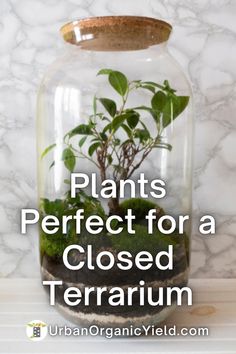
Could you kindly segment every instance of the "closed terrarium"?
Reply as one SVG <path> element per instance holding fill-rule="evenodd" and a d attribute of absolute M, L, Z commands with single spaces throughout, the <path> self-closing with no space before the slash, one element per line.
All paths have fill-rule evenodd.
<path fill-rule="evenodd" d="M 62 280 L 63 284 L 56 289 L 56 303 L 59 310 L 75 323 L 124 326 L 130 324 L 155 324 L 164 320 L 176 305 L 141 306 L 134 294 L 132 306 L 110 306 L 105 294 L 100 307 L 95 300 L 97 294 L 91 294 L 89 307 L 82 300 L 78 306 L 68 306 L 62 297 L 68 285 L 78 289 L 83 293 L 85 287 L 121 287 L 126 295 L 127 286 L 140 287 L 140 280 L 145 281 L 145 287 L 152 286 L 154 299 L 159 288 L 186 286 L 188 279 L 191 225 L 191 186 L 192 168 L 191 164 L 192 134 L 191 92 L 188 82 L 177 64 L 165 48 L 172 28 L 169 24 L 153 18 L 122 16 L 86 18 L 62 26 L 61 33 L 67 43 L 64 55 L 49 68 L 41 85 L 38 98 L 39 205 L 41 218 L 51 214 L 60 219 L 64 215 L 71 216 L 66 232 L 59 226 L 57 232 L 49 234 L 40 228 L 41 271 L 43 280 Z M 68 257 L 70 264 L 77 264 L 81 259 L 86 263 L 84 267 L 76 271 L 66 268 L 63 262 L 63 252 L 69 245 L 92 246 L 92 261 L 100 251 L 109 251 L 116 258 L 119 252 L 127 251 L 134 255 L 144 250 L 154 255 L 159 251 L 167 250 L 169 244 L 173 246 L 174 264 L 173 270 L 159 270 L 154 265 L 144 272 L 133 264 L 131 269 L 125 272 L 115 266 L 108 271 L 98 267 L 92 270 L 86 266 L 87 253 L 82 253 L 72 249 Z M 129 208 L 135 216 L 134 228 L 135 234 L 129 234 L 126 223 L 113 221 L 113 230 L 122 226 L 122 233 L 111 235 L 105 227 L 99 234 L 90 234 L 85 227 L 85 219 L 97 214 L 104 222 L 112 215 L 124 216 Z M 167 236 L 156 228 L 151 235 L 147 234 L 145 217 L 150 209 L 155 209 L 156 220 L 167 214 L 177 220 L 179 215 L 190 215 L 181 237 L 177 226 Z M 85 188 L 78 189 L 72 198 L 70 178 L 72 172 L 88 176 L 89 180 L 95 178 L 97 198 L 89 183 Z M 165 182 L 166 194 L 164 198 L 156 199 L 151 196 L 151 180 L 160 179 Z M 73 218 L 79 208 L 84 210 L 84 218 L 79 233 Z M 101 192 L 107 179 L 114 188 L 108 199 Z M 134 180 L 133 185 L 124 182 Z M 108 197 L 110 192 L 106 183 Z"/>

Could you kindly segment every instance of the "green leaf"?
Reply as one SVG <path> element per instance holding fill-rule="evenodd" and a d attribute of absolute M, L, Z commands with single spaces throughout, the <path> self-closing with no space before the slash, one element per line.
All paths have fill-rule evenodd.
<path fill-rule="evenodd" d="M 120 145 L 120 139 L 116 138 L 113 140 L 114 146 L 116 146 Z"/>
<path fill-rule="evenodd" d="M 155 87 L 153 85 L 143 84 L 145 85 L 140 85 L 140 87 L 149 91 L 150 91 L 155 94 Z"/>
<path fill-rule="evenodd" d="M 164 84 L 163 82 L 164 86 L 164 90 L 169 93 L 174 93 L 177 91 L 171 88 L 169 83 L 168 80 L 164 80 Z"/>
<path fill-rule="evenodd" d="M 104 116 L 102 116 L 101 119 L 102 121 L 106 121 L 110 123 L 111 121 L 108 117 Z"/>
<path fill-rule="evenodd" d="M 165 90 L 165 87 L 157 83 L 150 81 L 146 81 L 148 82 L 142 82 L 142 84 L 154 87 L 154 88 L 158 88 L 163 90 L 164 88 Z"/>
<path fill-rule="evenodd" d="M 159 119 L 159 115 L 158 112 L 157 112 L 150 107 L 144 106 L 139 106 L 132 109 L 139 110 L 144 110 L 150 113 L 153 118 L 155 121 L 156 123 Z"/>
<path fill-rule="evenodd" d="M 108 153 L 107 158 L 109 165 L 111 165 L 113 161 L 112 155 L 110 153 L 109 155 Z"/>
<path fill-rule="evenodd" d="M 108 75 L 112 72 L 114 71 L 112 69 L 108 69 L 104 68 L 106 69 L 102 69 L 96 74 L 99 75 Z"/>
<path fill-rule="evenodd" d="M 136 129 L 134 134 L 135 138 L 139 138 L 140 142 L 142 142 L 142 143 L 146 141 L 150 138 L 150 134 L 148 130 L 144 129 Z"/>
<path fill-rule="evenodd" d="M 132 139 L 132 131 L 126 124 L 122 124 L 121 126 L 125 131 L 130 139 L 131 137 Z"/>
<path fill-rule="evenodd" d="M 101 146 L 101 143 L 99 142 L 97 142 L 91 145 L 90 146 L 88 150 L 89 156 L 92 156 L 93 154 L 97 149 L 97 148 Z"/>
<path fill-rule="evenodd" d="M 75 156 L 73 152 L 70 148 L 67 148 L 63 150 L 62 159 L 64 162 L 65 167 L 71 172 L 74 170 L 76 160 Z"/>
<path fill-rule="evenodd" d="M 107 111 L 112 117 L 114 117 L 117 111 L 116 104 L 113 100 L 106 98 L 100 98 L 99 100 Z"/>
<path fill-rule="evenodd" d="M 109 75 L 109 81 L 112 87 L 122 96 L 124 96 L 126 93 L 128 89 L 128 81 L 125 75 L 122 73 L 118 71 L 112 71 Z"/>
<path fill-rule="evenodd" d="M 43 159 L 48 152 L 53 149 L 56 145 L 55 143 L 51 145 L 46 148 L 41 155 L 41 159 Z"/>
<path fill-rule="evenodd" d="M 154 87 L 154 88 L 158 88 L 167 93 L 173 93 L 177 91 L 173 89 L 170 86 L 168 81 L 166 79 L 163 84 L 164 85 L 161 85 L 152 81 L 143 82 L 142 84 L 148 85 Z"/>
<path fill-rule="evenodd" d="M 85 124 L 81 124 L 79 125 L 75 128 L 70 131 L 67 135 L 68 135 L 70 139 L 71 138 L 76 135 L 92 135 L 92 131 L 90 125 Z"/>
<path fill-rule="evenodd" d="M 152 108 L 147 106 L 136 106 L 138 107 L 134 107 L 133 110 L 145 110 L 149 112 L 153 111 L 152 110 Z"/>
<path fill-rule="evenodd" d="M 111 128 L 112 128 L 114 132 L 118 129 L 127 118 L 128 115 L 126 114 L 122 114 L 124 115 L 119 115 L 115 117 L 111 123 Z"/>
<path fill-rule="evenodd" d="M 187 96 L 177 96 L 173 94 L 171 95 L 169 95 L 167 102 L 163 110 L 162 123 L 163 128 L 167 127 L 170 123 L 182 113 L 188 104 L 189 100 L 189 97 Z"/>
<path fill-rule="evenodd" d="M 167 97 L 166 96 L 162 91 L 157 91 L 152 98 L 151 103 L 153 109 L 157 111 L 162 112 L 164 107 L 165 107 L 167 101 Z"/>
<path fill-rule="evenodd" d="M 189 96 L 176 96 L 175 94 L 174 98 L 175 96 L 174 113 L 175 117 L 176 117 L 182 113 L 187 106 L 189 102 Z"/>
<path fill-rule="evenodd" d="M 104 142 L 106 142 L 108 138 L 104 131 L 100 132 L 102 133 L 99 133 L 100 140 Z"/>
<path fill-rule="evenodd" d="M 65 210 L 65 201 L 60 199 L 50 200 L 46 198 L 42 198 L 41 201 L 41 206 L 45 213 L 49 215 L 53 215 L 57 216 L 62 215 Z"/>
<path fill-rule="evenodd" d="M 107 130 L 108 131 L 110 132 L 112 128 L 112 123 L 109 123 L 104 127 L 103 132 L 104 134 Z"/>
<path fill-rule="evenodd" d="M 143 129 L 148 131 L 148 129 L 146 125 L 141 121 L 140 122 L 141 126 L 142 124 Z"/>
<path fill-rule="evenodd" d="M 127 118 L 127 122 L 130 128 L 133 129 L 136 127 L 139 121 L 139 117 L 140 117 L 139 113 L 135 112 L 131 113 Z"/>
<path fill-rule="evenodd" d="M 80 140 L 79 143 L 79 147 L 82 147 L 85 142 L 87 138 L 87 136 L 83 136 Z"/>

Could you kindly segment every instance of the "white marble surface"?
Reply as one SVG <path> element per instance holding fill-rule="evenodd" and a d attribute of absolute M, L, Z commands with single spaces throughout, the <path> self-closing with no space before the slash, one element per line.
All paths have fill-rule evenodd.
<path fill-rule="evenodd" d="M 171 22 L 174 28 L 169 46 L 170 50 L 188 74 L 193 85 L 195 95 L 196 117 L 194 200 L 195 229 L 193 238 L 192 257 L 192 277 L 236 277 L 236 159 L 235 155 L 236 141 L 236 92 L 235 88 L 236 72 L 236 0 L 128 0 L 124 1 L 102 0 L 0 0 L 0 6 L 0 277 L 27 277 L 38 276 L 37 243 L 37 231 L 33 230 L 28 236 L 21 236 L 19 232 L 19 210 L 24 207 L 36 207 L 36 190 L 35 103 L 36 91 L 45 68 L 55 59 L 62 44 L 58 31 L 62 24 L 78 17 L 113 14 L 146 15 L 164 19 Z M 207 238 L 198 235 L 196 226 L 198 217 L 207 213 L 213 214 L 217 221 L 217 236 Z"/>

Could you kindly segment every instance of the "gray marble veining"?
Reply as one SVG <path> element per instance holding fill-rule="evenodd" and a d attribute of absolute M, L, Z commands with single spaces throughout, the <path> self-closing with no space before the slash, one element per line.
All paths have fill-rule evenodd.
<path fill-rule="evenodd" d="M 192 246 L 192 277 L 236 277 L 236 159 L 235 155 L 236 139 L 236 92 L 235 88 L 236 72 L 236 0 L 128 0 L 124 1 L 102 0 L 0 0 L 0 7 L 0 231 L 0 277 L 30 277 L 39 275 L 38 258 L 38 245 L 37 230 L 33 229 L 27 236 L 20 235 L 19 218 L 21 207 L 36 207 L 36 194 L 35 101 L 37 88 L 45 68 L 57 57 L 62 45 L 58 30 L 62 24 L 78 17 L 113 14 L 147 15 L 163 19 L 172 23 L 174 30 L 169 45 L 169 50 L 188 74 L 194 89 L 196 116 L 194 187 L 194 232 Z M 198 235 L 197 222 L 201 215 L 211 213 L 217 220 L 217 232 L 215 236 L 205 237 Z"/>

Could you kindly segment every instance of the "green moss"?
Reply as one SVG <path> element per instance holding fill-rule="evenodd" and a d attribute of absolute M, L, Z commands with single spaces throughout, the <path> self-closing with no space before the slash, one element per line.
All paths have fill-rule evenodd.
<path fill-rule="evenodd" d="M 60 220 L 63 215 L 70 215 L 74 216 L 78 209 L 83 209 L 84 213 L 85 219 L 91 215 L 98 215 L 102 217 L 102 218 L 106 218 L 105 213 L 99 201 L 92 198 L 83 193 L 81 193 L 72 199 L 68 193 L 66 199 L 58 199 L 51 201 L 47 199 L 42 199 L 40 207 L 41 213 L 41 218 L 47 215 L 54 215 Z M 56 234 L 49 235 L 40 230 L 40 249 L 42 257 L 46 253 L 49 257 L 62 256 L 64 249 L 68 246 L 72 244 L 94 244 L 97 240 L 96 236 L 89 234 L 86 230 L 82 222 L 81 227 L 83 231 L 80 235 L 77 235 L 76 232 L 75 220 L 68 221 L 67 233 L 63 236 L 61 226 Z"/>
<path fill-rule="evenodd" d="M 179 245 L 184 245 L 186 234 L 181 235 L 176 231 L 169 235 L 163 235 L 160 231 L 156 229 L 153 234 L 148 234 L 147 227 L 139 224 L 135 224 L 137 225 L 133 225 L 134 231 L 135 229 L 135 234 L 132 235 L 128 234 L 127 229 L 125 229 L 118 235 L 112 237 L 112 246 L 118 251 L 125 250 L 135 254 L 141 251 L 148 251 L 153 254 L 155 254 L 159 251 L 168 249 L 168 245 L 172 245 L 175 247 Z"/>
<path fill-rule="evenodd" d="M 62 256 L 64 250 L 68 245 L 78 242 L 78 237 L 75 231 L 75 221 L 72 220 L 68 222 L 67 234 L 62 234 L 62 230 L 60 226 L 57 233 L 53 234 L 47 234 L 40 229 L 40 249 L 42 256 L 45 252 L 49 256 L 53 257 L 54 256 Z M 52 215 L 56 216 L 60 219 L 61 215 L 75 215 L 77 209 L 72 209 L 70 210 L 61 208 L 59 213 L 55 208 L 47 215 Z M 63 204 L 62 200 L 61 203 L 57 202 L 56 205 Z M 43 212 L 42 215 L 43 217 Z"/>
<path fill-rule="evenodd" d="M 40 230 L 40 244 L 41 254 L 46 254 L 51 257 L 61 257 L 66 247 L 71 244 L 78 244 L 85 246 L 89 244 L 93 245 L 94 249 L 104 247 L 113 247 L 116 251 L 126 250 L 134 254 L 140 251 L 145 250 L 155 254 L 159 251 L 168 249 L 168 245 L 172 245 L 175 247 L 181 246 L 187 248 L 189 243 L 187 234 L 179 235 L 178 230 L 169 235 L 165 235 L 155 228 L 153 234 L 148 235 L 145 217 L 150 209 L 156 209 L 159 216 L 164 214 L 164 210 L 154 203 L 150 201 L 139 198 L 133 198 L 124 201 L 120 205 L 124 213 L 129 209 L 132 209 L 133 213 L 136 217 L 136 222 L 133 226 L 135 233 L 134 235 L 128 233 L 125 223 L 123 226 L 123 231 L 117 235 L 108 235 L 105 233 L 97 235 L 89 235 L 82 222 L 82 231 L 80 235 L 76 235 L 75 221 L 73 220 L 68 222 L 67 234 L 63 235 L 60 227 L 57 233 L 53 235 L 49 235 Z M 100 203 L 96 201 L 87 199 L 82 202 L 80 198 L 74 199 L 67 198 L 63 200 L 50 201 L 46 199 L 42 202 L 41 209 L 41 215 L 56 215 L 59 219 L 63 215 L 75 215 L 78 208 L 84 208 L 85 218 L 91 215 L 99 215 L 106 219 L 105 213 Z"/>
<path fill-rule="evenodd" d="M 135 233 L 134 235 L 130 235 L 124 225 L 124 230 L 118 235 L 111 237 L 113 247 L 118 251 L 126 250 L 132 253 L 137 253 L 143 250 L 148 251 L 154 254 L 159 251 L 168 249 L 168 245 L 173 245 L 175 248 L 179 245 L 185 246 L 186 243 L 188 243 L 188 237 L 186 234 L 180 235 L 176 229 L 172 234 L 168 235 L 163 234 L 155 227 L 153 234 L 148 234 L 147 225 L 145 217 L 148 213 L 150 209 L 157 209 L 157 217 L 159 216 L 165 215 L 165 211 L 159 206 L 153 202 L 139 198 L 131 198 L 133 199 L 128 199 L 121 203 L 121 207 L 125 213 L 128 209 L 132 209 L 133 213 L 136 218 L 136 222 L 133 226 Z"/>
<path fill-rule="evenodd" d="M 45 233 L 41 232 L 40 237 L 40 249 L 42 257 L 45 253 L 49 256 L 52 257 L 58 256 L 62 256 L 63 253 L 65 248 L 69 245 L 74 243 L 73 241 L 69 243 L 69 240 L 62 236 L 56 235 L 46 235 Z M 53 236 L 57 236 L 58 237 L 53 237 Z"/>
<path fill-rule="evenodd" d="M 127 209 L 132 209 L 133 213 L 135 216 L 137 221 L 140 220 L 145 219 L 145 217 L 150 209 L 157 209 L 158 214 L 161 213 L 164 215 L 164 210 L 159 207 L 158 205 L 151 201 L 140 198 L 132 198 L 124 201 L 120 204 L 120 206 L 124 213 L 126 213 Z"/>

